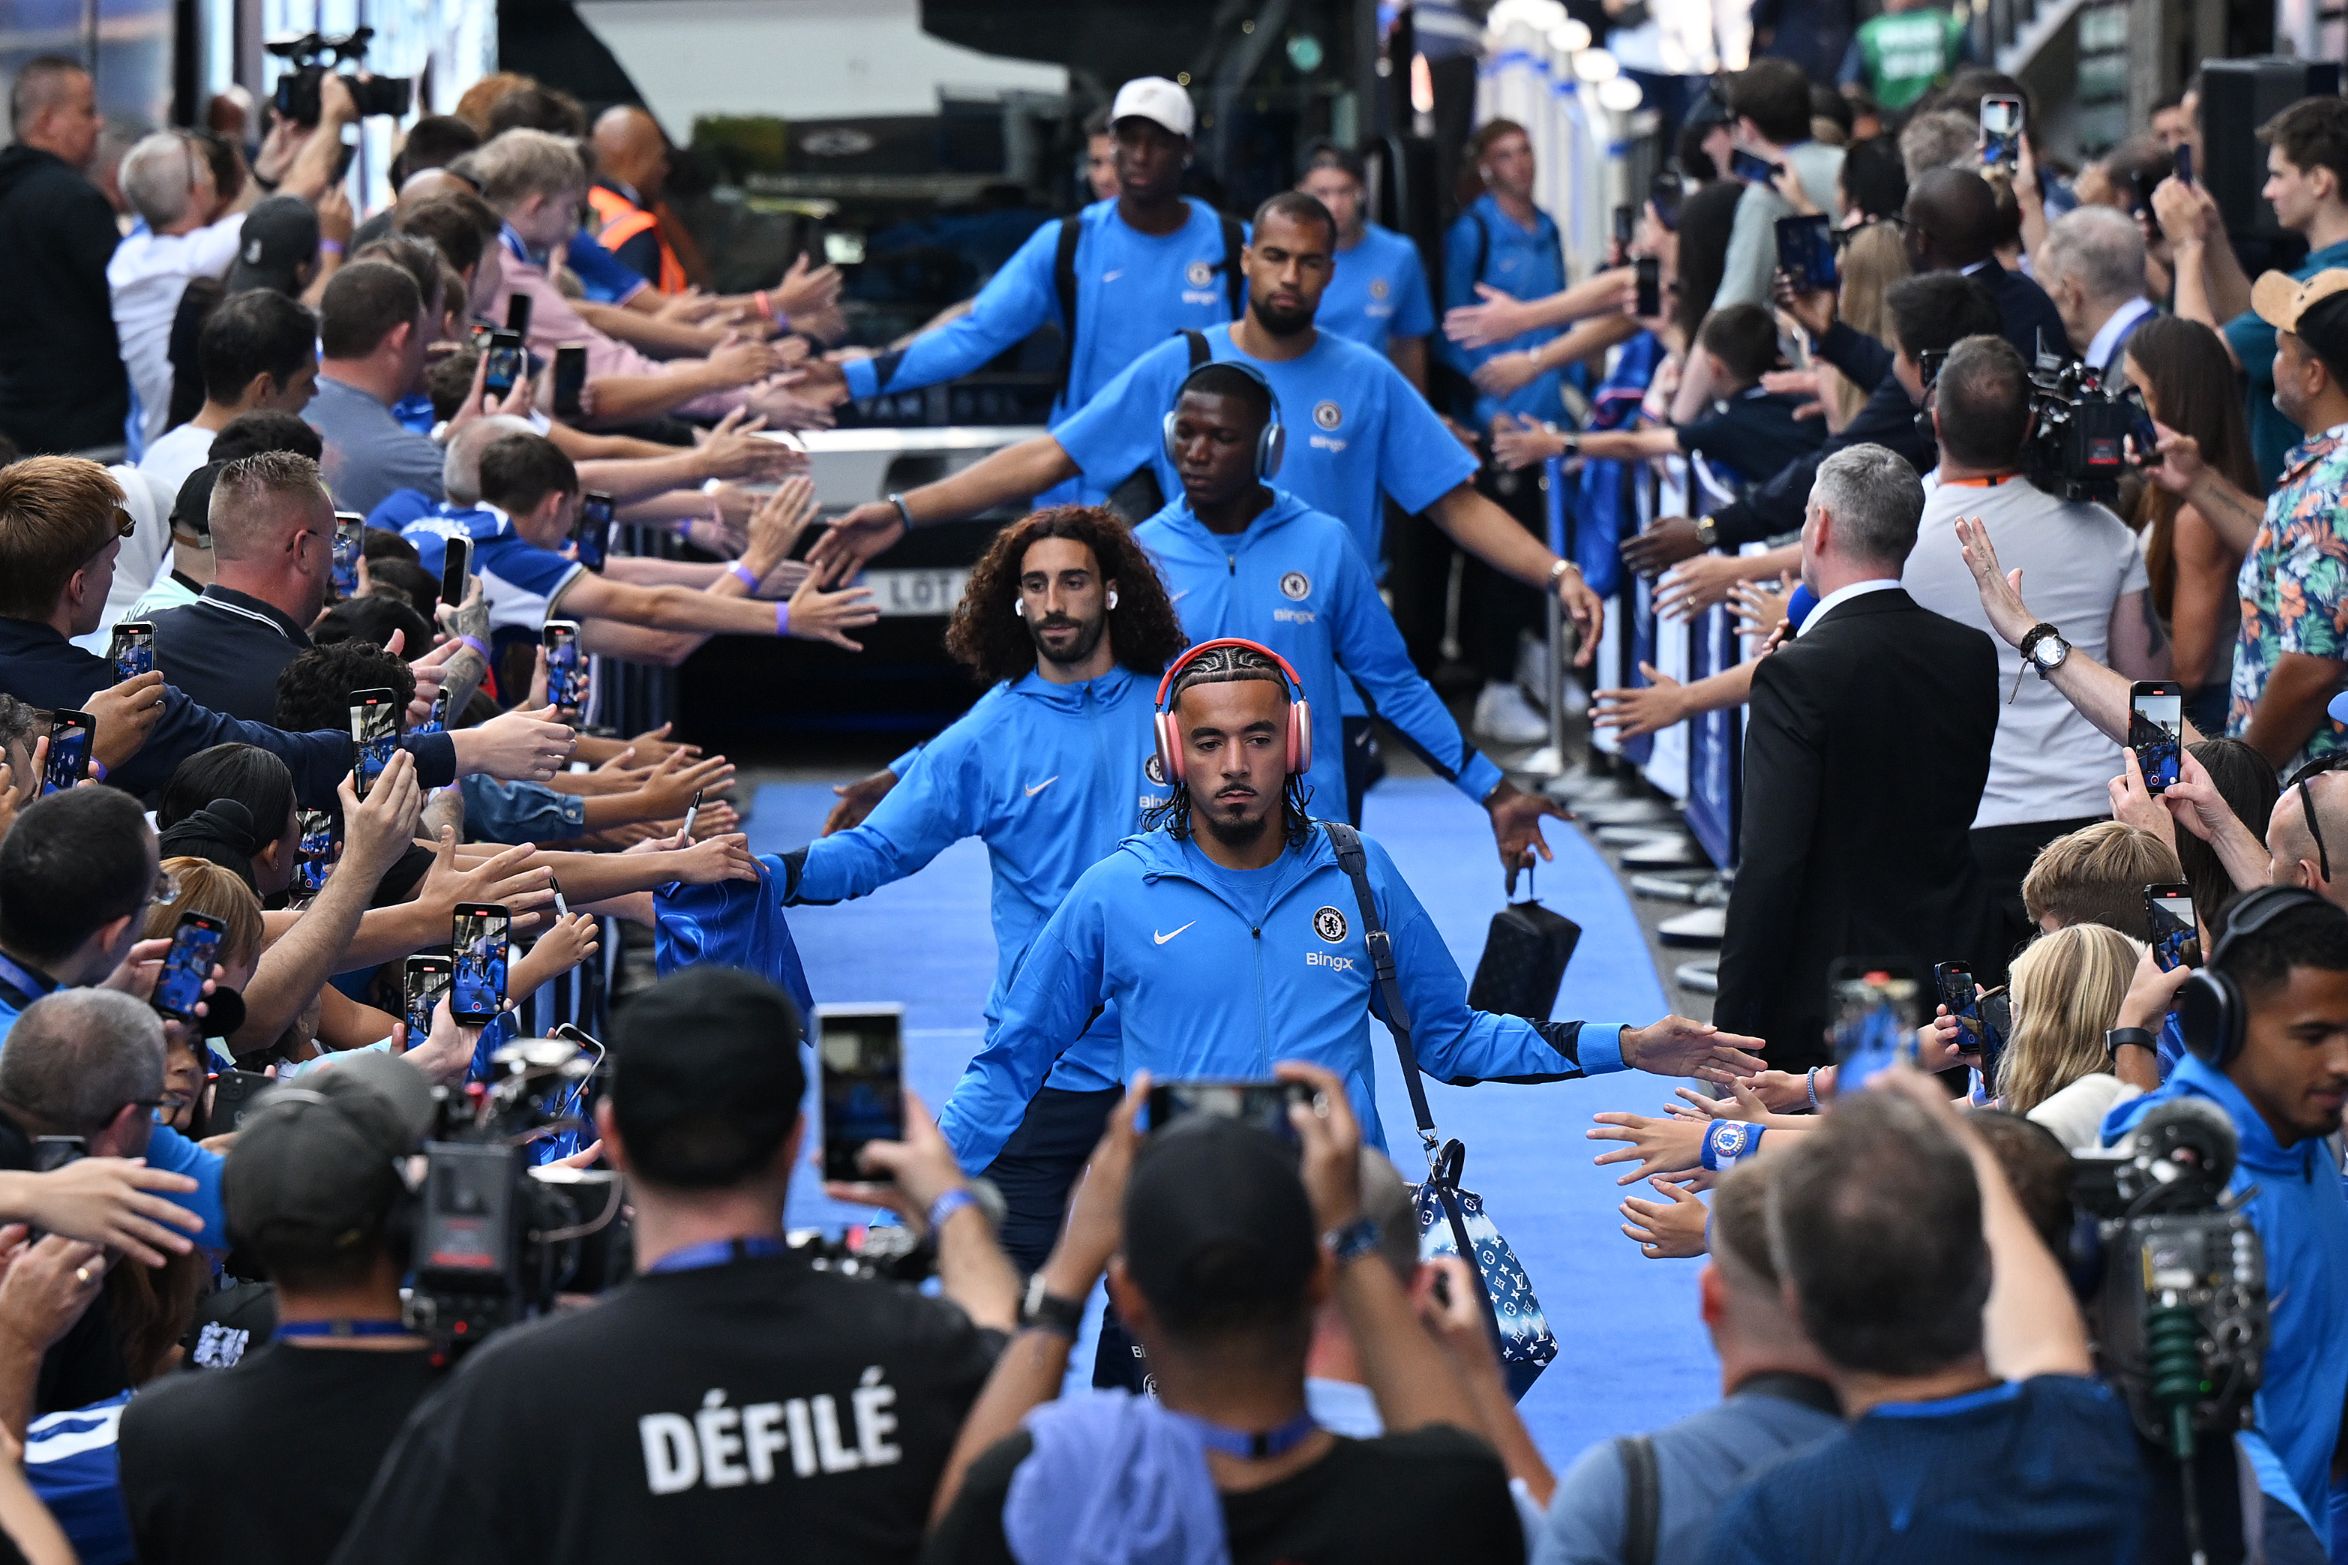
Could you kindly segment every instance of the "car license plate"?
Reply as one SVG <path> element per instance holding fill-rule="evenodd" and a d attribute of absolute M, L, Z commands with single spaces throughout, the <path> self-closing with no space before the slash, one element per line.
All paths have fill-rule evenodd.
<path fill-rule="evenodd" d="M 957 566 L 919 569 L 890 569 L 866 571 L 861 582 L 871 590 L 882 617 L 949 617 L 963 594 L 970 572 Z"/>

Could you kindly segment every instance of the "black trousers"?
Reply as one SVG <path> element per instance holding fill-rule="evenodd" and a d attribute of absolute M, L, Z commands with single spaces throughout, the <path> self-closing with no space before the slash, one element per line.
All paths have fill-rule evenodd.
<path fill-rule="evenodd" d="M 1459 622 L 1463 653 L 1486 682 L 1513 683 L 1522 636 L 1527 630 L 1540 635 L 1545 629 L 1543 593 L 1498 571 L 1481 560 L 1469 555 L 1462 562 Z M 1502 474 L 1480 473 L 1477 487 L 1536 538 L 1546 535 L 1544 496 L 1538 469 Z"/>
<path fill-rule="evenodd" d="M 1070 1193 L 1122 1095 L 1121 1088 L 1070 1091 L 1044 1087 L 985 1175 L 1001 1193 L 1007 1207 L 1000 1235 L 1004 1250 L 1023 1273 L 1040 1269 L 1060 1235 Z"/>
<path fill-rule="evenodd" d="M 1981 953 L 1975 964 L 1977 981 L 1989 986 L 2004 982 L 2006 966 L 2034 932 L 2021 895 L 2022 881 L 2041 850 L 2054 839 L 2099 822 L 2104 816 L 1975 828 L 1970 834 L 1974 863 L 1990 893 L 1996 921 L 1993 949 Z"/>

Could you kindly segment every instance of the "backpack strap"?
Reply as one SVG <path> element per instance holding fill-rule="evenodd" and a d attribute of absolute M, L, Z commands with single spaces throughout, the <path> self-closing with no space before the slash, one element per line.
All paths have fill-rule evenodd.
<path fill-rule="evenodd" d="M 1242 297 L 1246 285 L 1240 256 L 1246 241 L 1241 224 L 1229 215 L 1217 213 L 1224 249 L 1224 256 L 1221 268 L 1224 275 L 1224 286 L 1231 319 L 1237 322 L 1243 314 Z"/>
<path fill-rule="evenodd" d="M 1205 334 L 1195 329 L 1181 329 L 1179 335 L 1185 340 L 1188 357 L 1187 373 L 1194 372 L 1209 362 L 1211 358 L 1211 350 Z"/>
<path fill-rule="evenodd" d="M 1078 316 L 1078 295 L 1076 271 L 1077 252 L 1081 236 L 1081 214 L 1070 214 L 1061 221 L 1055 252 L 1053 282 L 1061 317 L 1062 347 L 1057 379 L 1059 395 L 1065 397 L 1072 373 Z"/>
<path fill-rule="evenodd" d="M 1412 1043 L 1407 1008 L 1400 993 L 1391 939 L 1378 914 L 1366 869 L 1366 855 L 1359 832 L 1345 822 L 1319 821 L 1354 892 L 1375 982 L 1397 1052 L 1419 1135 L 1432 1159 L 1440 1142 L 1423 1086 Z M 1472 1252 L 1463 1245 L 1462 1256 Z"/>
<path fill-rule="evenodd" d="M 1642 1433 L 1616 1437 L 1612 1443 L 1625 1472 L 1625 1503 L 1622 1559 L 1625 1565 L 1655 1565 L 1659 1538 L 1660 1506 L 1658 1466 L 1651 1439 Z"/>

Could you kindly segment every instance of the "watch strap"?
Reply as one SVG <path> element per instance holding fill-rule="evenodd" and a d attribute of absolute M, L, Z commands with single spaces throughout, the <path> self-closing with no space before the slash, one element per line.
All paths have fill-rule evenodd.
<path fill-rule="evenodd" d="M 1376 1220 L 1365 1215 L 1329 1233 L 1324 1240 L 1335 1259 L 1341 1265 L 1377 1251 L 1381 1241 L 1381 1230 Z"/>
<path fill-rule="evenodd" d="M 2118 1027 L 2107 1030 L 2105 1040 L 2107 1062 L 2116 1062 L 2117 1051 L 2122 1047 L 2131 1046 L 2140 1047 L 2158 1054 L 2158 1044 L 2155 1035 L 2149 1030 L 2139 1027 Z"/>
<path fill-rule="evenodd" d="M 1074 1339 L 1081 1334 L 1084 1301 L 1050 1293 L 1046 1288 L 1044 1277 L 1039 1272 L 1031 1279 L 1022 1307 L 1020 1319 L 1021 1329 L 1039 1329 L 1049 1331 Z"/>
<path fill-rule="evenodd" d="M 1698 518 L 1695 524 L 1695 531 L 1700 544 L 1708 550 L 1718 547 L 1718 528 L 1716 518 L 1708 514 Z"/>

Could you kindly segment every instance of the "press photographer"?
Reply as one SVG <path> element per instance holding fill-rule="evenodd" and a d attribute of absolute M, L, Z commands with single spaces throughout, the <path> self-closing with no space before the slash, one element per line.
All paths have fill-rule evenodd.
<path fill-rule="evenodd" d="M 801 1560 L 910 1560 L 955 1433 L 1016 1315 L 1017 1281 L 925 1110 L 907 1100 L 908 1141 L 868 1146 L 866 1167 L 891 1177 L 894 1203 L 937 1231 L 943 1302 L 900 1286 L 821 1269 L 782 1242 L 783 1202 L 802 1147 L 800 1019 L 781 992 L 741 972 L 703 965 L 663 981 L 620 1013 L 598 1125 L 610 1164 L 628 1175 L 638 1276 L 584 1311 L 511 1329 L 470 1355 L 444 1389 L 416 1410 L 335 1559 L 343 1565 L 381 1561 L 631 1563 L 662 1557 L 743 1557 L 752 1540 L 771 1540 Z"/>
<path fill-rule="evenodd" d="M 2114 1144 L 2173 1104 L 2194 1101 L 2216 1106 L 2233 1125 L 2239 1158 L 2227 1184 L 2264 1248 L 2269 1342 L 2250 1429 L 2242 1437 L 2265 1498 L 2263 1524 L 2270 1559 L 2323 1558 L 2333 1468 L 2348 1391 L 2348 1338 L 2339 1327 L 2348 1314 L 2348 1205 L 2328 1138 L 2339 1131 L 2348 1090 L 2348 914 L 2309 891 L 2285 887 L 2255 891 L 2232 906 L 2205 967 L 2188 979 L 2177 1003 L 2189 1051 L 2158 1089 L 2119 1107 L 2105 1123 L 2104 1140 Z"/>
<path fill-rule="evenodd" d="M 143 1565 L 193 1565 L 246 1560 L 320 1560 L 332 1553 L 407 1415 L 442 1379 L 425 1339 L 402 1325 L 401 1280 L 408 1268 L 417 1214 L 400 1164 L 420 1147 L 435 1112 L 423 1075 L 391 1057 L 361 1052 L 268 1093 L 241 1123 L 222 1180 L 231 1237 L 276 1287 L 276 1337 L 223 1372 L 163 1377 L 125 1409 L 119 1437 L 123 1495 Z"/>

